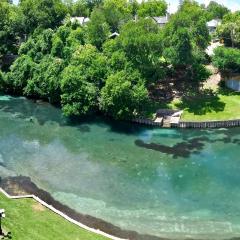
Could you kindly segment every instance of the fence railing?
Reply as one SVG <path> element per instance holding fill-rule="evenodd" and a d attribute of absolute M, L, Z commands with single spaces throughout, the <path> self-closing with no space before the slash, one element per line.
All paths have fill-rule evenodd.
<path fill-rule="evenodd" d="M 232 120 L 218 121 L 207 121 L 197 122 L 193 121 L 189 122 L 185 121 L 180 121 L 180 122 L 176 124 L 172 124 L 171 127 L 184 128 L 227 128 L 240 126 L 240 119 L 236 120 Z"/>

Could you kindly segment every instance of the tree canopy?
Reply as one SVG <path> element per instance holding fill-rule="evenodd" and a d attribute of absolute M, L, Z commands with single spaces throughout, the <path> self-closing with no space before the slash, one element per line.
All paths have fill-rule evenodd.
<path fill-rule="evenodd" d="M 165 0 L 147 0 L 149 1 L 144 1 L 139 5 L 138 9 L 137 14 L 142 17 L 151 17 L 162 16 L 166 15 L 167 11 L 167 4 Z"/>
<path fill-rule="evenodd" d="M 209 20 L 216 19 L 223 19 L 224 16 L 230 12 L 230 10 L 226 7 L 225 6 L 214 1 L 211 1 L 208 5 L 206 9 L 208 13 L 208 18 Z"/>
<path fill-rule="evenodd" d="M 151 17 L 167 15 L 167 3 L 163 0 L 151 0 L 142 2 L 122 0 L 22 0 L 17 7 L 6 1 L 0 1 L 0 58 L 8 53 L 18 55 L 16 59 L 9 69 L 4 67 L 0 73 L 0 89 L 6 92 L 34 98 L 41 98 L 52 103 L 61 105 L 65 116 L 83 116 L 98 112 L 119 119 L 128 119 L 142 116 L 146 111 L 146 107 L 152 95 L 152 89 L 157 88 L 162 81 L 169 85 L 168 80 L 178 73 L 183 73 L 184 77 L 181 81 L 191 82 L 202 81 L 207 78 L 208 74 L 203 64 L 206 59 L 205 51 L 210 41 L 209 33 L 206 25 L 210 12 L 213 14 L 216 4 L 211 3 L 207 10 L 194 1 L 186 0 L 178 11 L 170 16 L 167 25 L 160 27 Z M 238 14 L 224 14 L 223 27 L 230 22 L 237 22 Z M 79 21 L 72 22 L 72 17 L 89 17 L 90 21 L 86 23 Z M 237 34 L 234 38 L 234 44 L 237 44 Z M 230 34 L 225 30 L 224 34 Z"/>

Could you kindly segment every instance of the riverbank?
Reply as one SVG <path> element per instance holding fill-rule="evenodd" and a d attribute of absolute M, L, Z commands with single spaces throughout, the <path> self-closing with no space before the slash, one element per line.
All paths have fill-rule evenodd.
<path fill-rule="evenodd" d="M 5 232 L 11 232 L 10 236 L 14 239 L 18 240 L 19 239 L 30 240 L 34 239 L 39 240 L 55 240 L 53 239 L 64 240 L 76 239 L 83 240 L 107 240 L 108 238 L 92 233 L 72 224 L 34 200 L 29 198 L 27 199 L 21 199 L 13 200 L 8 198 L 1 193 L 0 194 L 0 208 L 6 209 L 6 217 L 3 221 L 3 228 Z"/>
<path fill-rule="evenodd" d="M 67 206 L 57 201 L 47 192 L 37 187 L 37 185 L 33 183 L 29 177 L 20 176 L 18 177 L 10 177 L 0 180 L 0 188 L 10 196 L 19 196 L 19 199 L 12 200 L 7 198 L 4 194 L 0 193 L 0 207 L 5 209 L 7 214 L 6 222 L 4 222 L 4 227 L 7 231 L 11 231 L 13 239 L 24 236 L 26 240 L 34 239 L 33 232 L 35 235 L 36 231 L 33 225 L 38 225 L 38 232 L 42 232 L 41 240 L 42 239 L 50 240 L 53 239 L 66 240 L 70 239 L 89 240 L 121 239 L 142 240 L 167 240 L 169 239 L 146 235 L 142 235 L 132 231 L 124 230 L 100 219 L 79 213 Z M 77 224 L 72 224 L 75 221 L 91 229 L 88 231 L 77 226 Z M 55 209 L 51 211 L 39 203 L 43 203 Z M 47 221 L 44 216 L 38 216 L 38 214 L 43 212 L 46 214 Z M 61 219 L 65 214 L 66 218 L 72 219 L 72 221 L 67 221 L 63 218 Z M 62 235 L 62 229 L 66 229 L 66 231 Z M 60 212 L 60 216 L 53 214 Z M 19 223 L 21 216 L 23 220 Z M 27 198 L 20 197 L 25 195 Z M 48 223 L 43 225 L 42 222 Z M 68 234 L 70 230 L 72 234 Z M 99 232 L 97 234 L 92 232 Z M 50 231 L 53 234 L 49 234 Z M 37 240 L 40 237 L 39 234 Z"/>

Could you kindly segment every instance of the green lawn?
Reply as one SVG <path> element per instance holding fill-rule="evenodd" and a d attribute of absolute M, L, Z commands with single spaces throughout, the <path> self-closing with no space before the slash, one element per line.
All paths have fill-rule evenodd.
<path fill-rule="evenodd" d="M 180 100 L 172 102 L 170 106 L 176 108 L 184 110 L 184 112 L 182 116 L 182 120 L 187 121 L 198 121 L 217 120 L 221 120 L 240 119 L 240 94 L 237 93 L 227 94 L 218 93 L 218 94 L 211 96 L 203 96 L 199 98 L 187 98 Z"/>
<path fill-rule="evenodd" d="M 3 221 L 3 230 L 11 231 L 12 235 L 12 239 L 17 240 L 103 240 L 107 240 L 107 238 L 91 233 L 65 220 L 61 217 L 49 210 L 42 206 L 32 199 L 21 199 L 15 200 L 9 199 L 4 196 L 0 193 L 0 208 L 6 209 L 6 217 Z"/>
<path fill-rule="evenodd" d="M 219 120 L 223 120 L 240 119 L 240 93 L 229 91 L 231 90 L 223 89 L 219 89 L 216 91 L 207 90 L 202 92 L 199 94 L 190 94 L 180 99 L 176 99 L 171 102 L 166 103 L 160 102 L 162 103 L 153 103 L 149 104 L 148 108 L 148 112 L 146 113 L 146 117 L 152 118 L 157 109 L 167 109 L 165 108 L 184 110 L 182 117 L 182 121 L 198 121 Z"/>

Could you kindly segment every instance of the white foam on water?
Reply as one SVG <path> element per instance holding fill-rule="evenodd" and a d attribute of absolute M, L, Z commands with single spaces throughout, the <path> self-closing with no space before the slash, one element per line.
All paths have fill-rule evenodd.
<path fill-rule="evenodd" d="M 11 96 L 7 95 L 2 95 L 4 96 L 0 96 L 0 101 L 9 101 L 13 98 Z"/>

